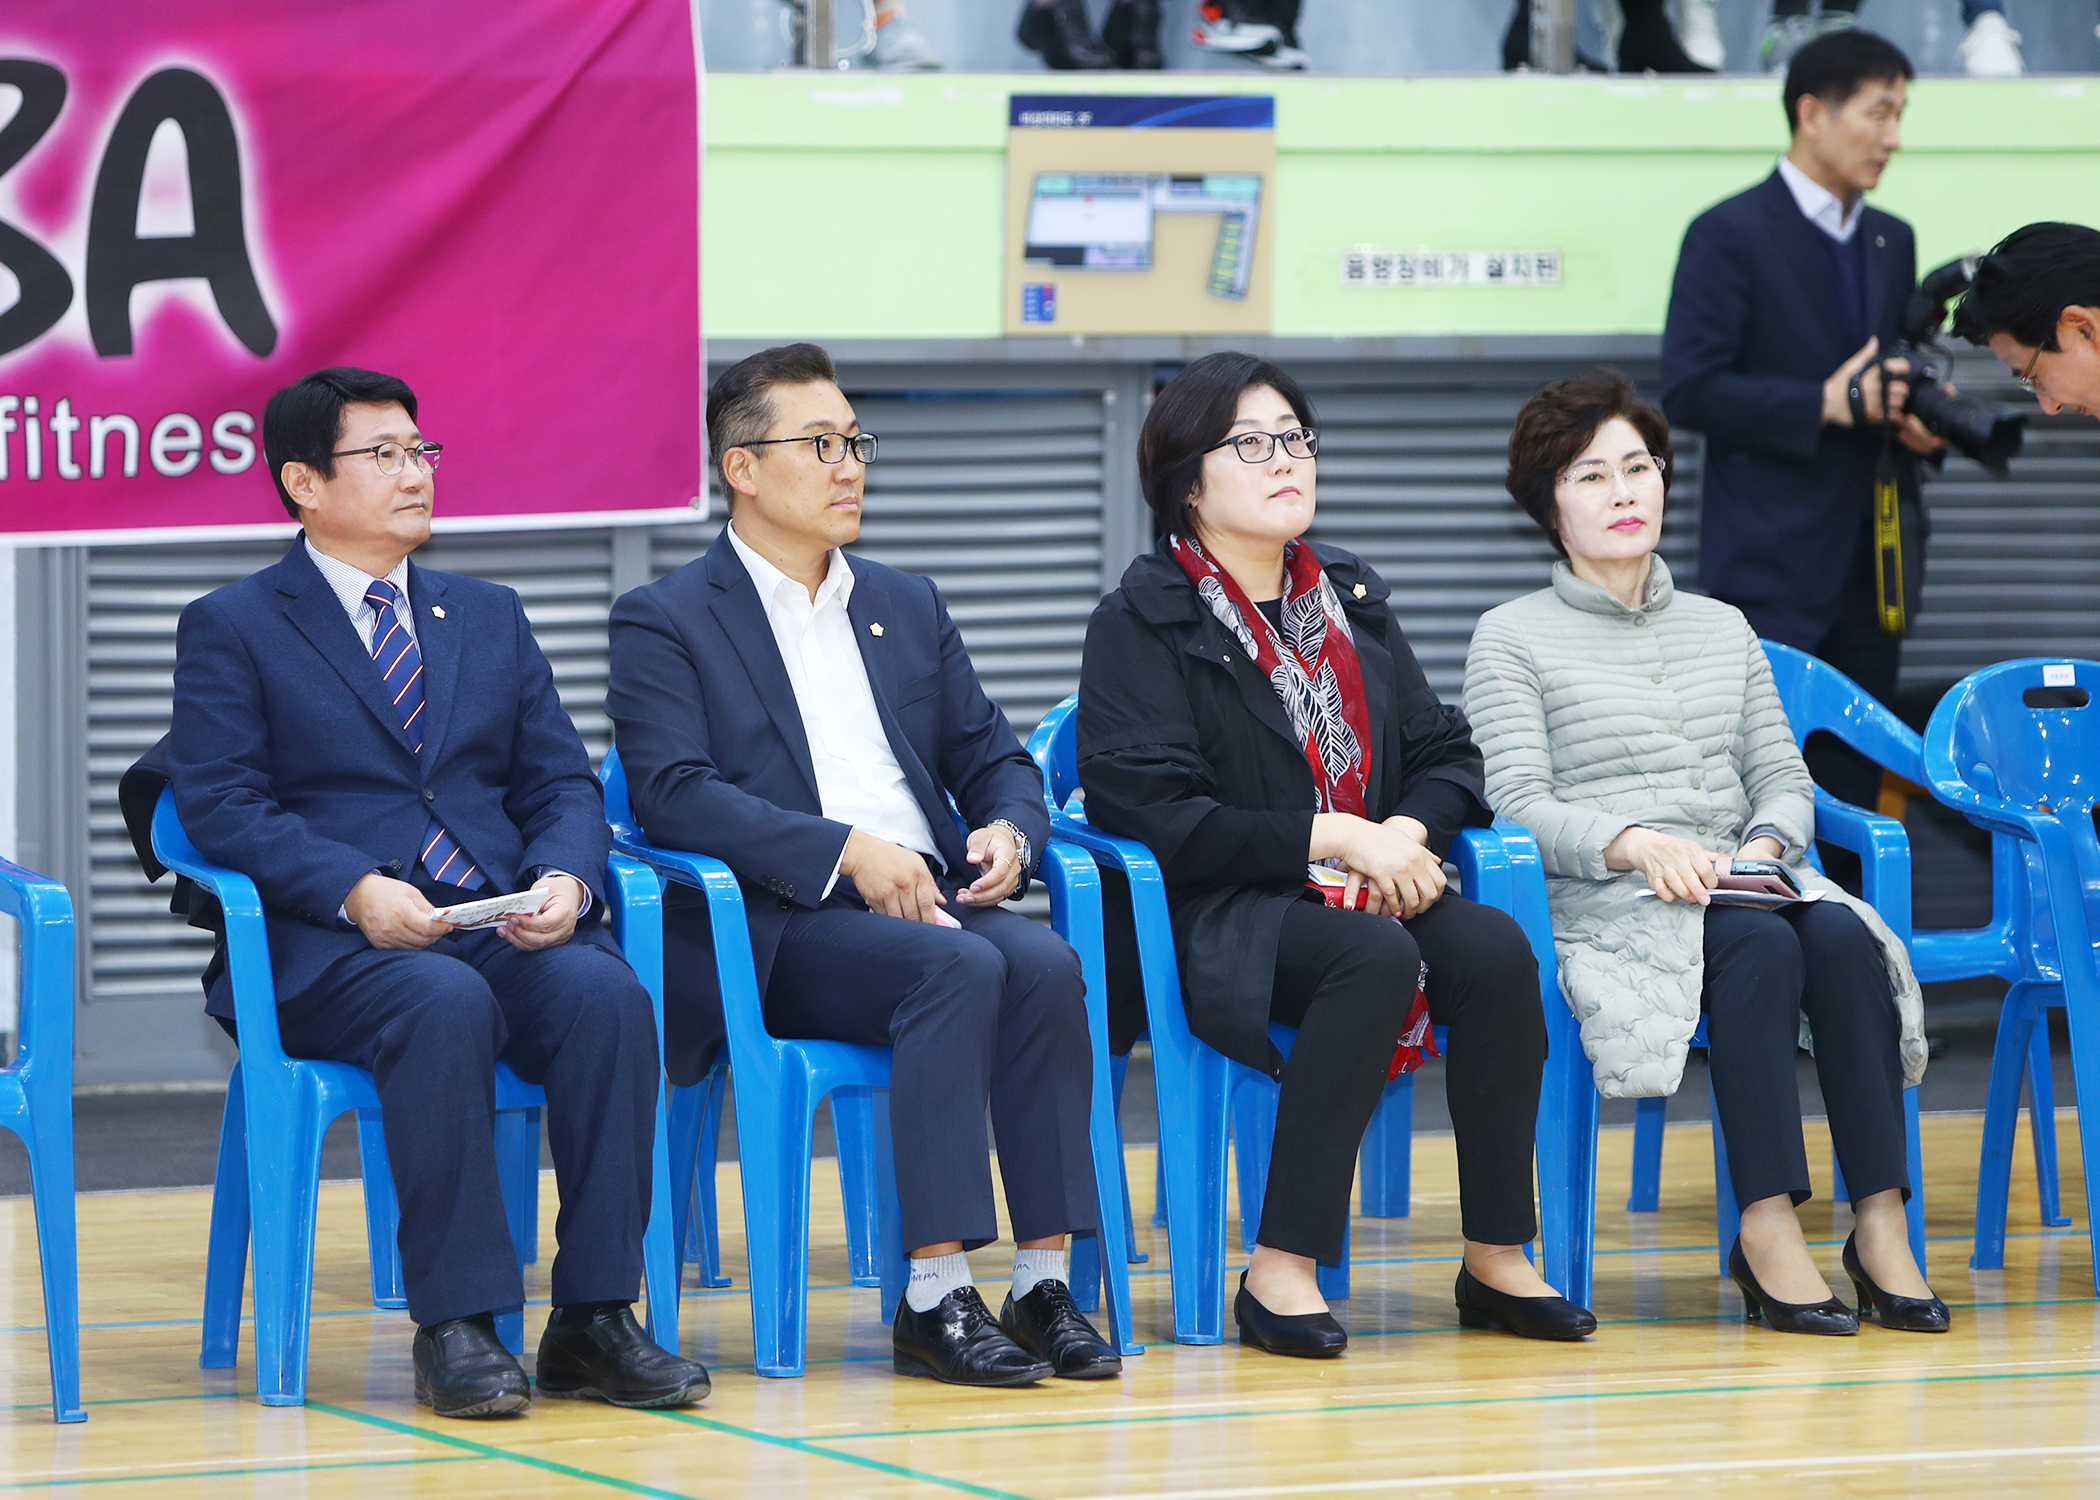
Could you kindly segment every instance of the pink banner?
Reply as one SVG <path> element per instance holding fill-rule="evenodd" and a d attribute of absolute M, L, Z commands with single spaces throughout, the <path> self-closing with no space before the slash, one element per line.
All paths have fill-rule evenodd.
<path fill-rule="evenodd" d="M 701 492 L 697 49 L 687 0 L 7 0 L 0 29 L 0 533 L 53 535 L 249 525 L 286 520 L 261 453 L 261 412 L 270 392 L 318 366 L 356 364 L 403 376 L 419 394 L 421 430 L 447 449 L 437 485 L 439 518 L 595 516 L 683 507 Z"/>

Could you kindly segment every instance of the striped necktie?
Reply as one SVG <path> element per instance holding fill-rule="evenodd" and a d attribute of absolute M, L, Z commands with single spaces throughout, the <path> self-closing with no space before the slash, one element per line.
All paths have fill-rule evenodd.
<path fill-rule="evenodd" d="M 372 581 L 363 598 L 375 613 L 371 654 L 417 755 L 423 747 L 422 716 L 425 702 L 422 684 L 423 662 L 415 639 L 399 620 L 394 607 L 399 592 L 391 582 L 381 579 Z M 419 862 L 432 879 L 470 890 L 478 890 L 488 883 L 433 813 L 425 831 Z"/>

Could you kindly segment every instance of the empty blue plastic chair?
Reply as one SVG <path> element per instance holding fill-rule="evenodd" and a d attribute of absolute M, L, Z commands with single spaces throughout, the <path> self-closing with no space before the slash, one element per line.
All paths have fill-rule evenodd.
<path fill-rule="evenodd" d="M 1829 732 L 1872 760 L 1915 782 L 1923 777 L 1918 737 L 1883 705 L 1834 668 L 1798 649 L 1762 641 L 1797 747 L 1816 731 Z M 1920 978 L 1957 977 L 1945 967 L 1959 962 L 1967 933 L 1913 933 L 1911 921 L 1911 873 L 1908 837 L 1901 824 L 1843 803 L 1819 788 L 1815 790 L 1815 837 L 1861 856 L 1863 896 L 1911 950 Z M 1627 1211 L 1652 1212 L 1657 1208 L 1666 1100 L 1659 1096 L 1637 1100 L 1632 1185 Z M 1921 1272 L 1925 1266 L 1923 1185 L 1916 1088 L 1905 1090 L 1907 1149 L 1913 1192 L 1906 1209 L 1911 1247 Z M 1719 1261 L 1723 1275 L 1739 1223 L 1717 1109 L 1710 1108 L 1716 1185 Z M 1941 971 L 1927 976 L 1924 951 L 1940 938 Z M 1833 1198 L 1844 1197 L 1843 1176 L 1833 1160 Z M 1706 1046 L 1706 1025 L 1702 1016 L 1691 1044 Z"/>
<path fill-rule="evenodd" d="M 163 789 L 153 820 L 153 847 L 162 864 L 208 891 L 220 904 L 241 1051 L 228 1090 L 216 1175 L 208 1255 L 200 1364 L 209 1369 L 235 1364 L 248 1242 L 252 1230 L 258 1400 L 271 1407 L 303 1404 L 321 1147 L 329 1123 L 346 1111 L 359 1111 L 375 1295 L 399 1296 L 396 1200 L 378 1129 L 378 1093 L 369 1072 L 344 1063 L 291 1058 L 283 1052 L 260 897 L 249 877 L 207 862 L 181 828 L 171 789 Z M 629 962 L 648 990 L 661 1020 L 660 888 L 647 872 L 616 856 L 608 865 L 608 903 Z M 677 1350 L 677 1275 L 668 1208 L 669 1176 L 660 1091 L 651 1220 L 644 1241 L 648 1330 L 661 1346 Z M 537 1188 L 537 1131 L 530 1160 L 499 1124 L 498 1164 L 515 1238 L 521 1219 L 520 1197 Z M 497 1064 L 496 1099 L 499 1116 L 543 1108 L 545 1094 Z M 514 1353 L 522 1348 L 522 1308 L 500 1313 L 497 1328 Z"/>
<path fill-rule="evenodd" d="M 1193 1037 L 1183 1005 L 1163 880 L 1157 861 L 1141 843 L 1100 833 L 1086 821 L 1076 768 L 1076 696 L 1058 705 L 1040 724 L 1029 745 L 1045 772 L 1055 834 L 1121 870 L 1129 884 L 1157 1093 L 1177 1342 L 1203 1344 L 1223 1341 L 1225 1172 L 1232 1097 L 1236 1087 L 1274 1085 Z M 1571 1298 L 1588 1299 L 1592 1193 L 1585 1189 L 1594 1158 L 1594 1094 L 1583 1071 L 1580 1091 L 1568 1086 L 1565 1028 L 1556 1028 L 1555 1012 L 1566 1013 L 1554 982 L 1541 876 L 1535 902 L 1519 901 L 1517 870 L 1526 864 L 1535 875 L 1539 860 L 1528 835 L 1512 826 L 1467 830 L 1450 852 L 1467 895 L 1515 914 L 1540 955 L 1551 1051 L 1538 1131 L 1545 1271 Z M 1346 1295 L 1346 1267 L 1323 1268 L 1322 1285 L 1330 1296 Z M 1259 1192 L 1250 1173 L 1241 1215 L 1258 1214 Z M 1586 1111 L 1589 1121 L 1586 1150 L 1580 1120 Z"/>
<path fill-rule="evenodd" d="M 1925 783 L 1939 800 L 2017 847 L 2026 899 L 2024 918 L 2010 929 L 2018 963 L 2003 1005 L 1994 1055 L 1979 1173 L 1974 1267 L 2001 1268 L 2015 1120 L 2022 1072 L 2032 1073 L 2037 1031 L 2045 1031 L 2047 1006 L 2062 1003 L 2067 1014 L 2082 1136 L 2086 1101 L 2100 1099 L 2100 977 L 2095 974 L 2094 933 L 2100 930 L 2100 840 L 2092 811 L 2100 790 L 2100 715 L 2089 699 L 2100 682 L 2100 663 L 2073 659 L 2024 659 L 1991 666 L 1962 680 L 1942 699 L 1929 720 L 1923 744 Z M 2083 1151 L 2090 1228 L 2100 1232 L 2100 1151 Z M 2100 1279 L 2100 1234 L 2092 1247 Z M 2044 1134 L 2037 1112 L 2035 1136 Z"/>
<path fill-rule="evenodd" d="M 62 1424 L 86 1420 L 79 1393 L 79 1340 L 72 1100 L 75 946 L 72 903 L 64 886 L 11 862 L 0 859 L 0 909 L 15 918 L 21 928 L 17 1044 L 12 1063 L 0 1071 L 0 1125 L 20 1136 L 28 1155 L 40 1261 L 54 1419 Z"/>
<path fill-rule="evenodd" d="M 702 891 L 707 899 L 734 1094 L 745 1212 L 756 1364 L 761 1376 L 794 1377 L 803 1373 L 807 1317 L 809 1174 L 815 1109 L 830 1097 L 856 1280 L 869 1275 L 882 1286 L 882 1319 L 890 1322 L 906 1276 L 888 1113 L 890 1050 L 838 1042 L 774 1037 L 766 1028 L 751 952 L 742 891 L 728 865 L 712 858 L 652 845 L 634 820 L 623 771 L 615 749 L 600 767 L 617 848 L 648 865 L 664 880 L 675 880 Z M 1039 874 L 1052 899 L 1054 925 L 1083 956 L 1100 949 L 1098 872 L 1076 850 L 1046 849 Z M 1112 1145 L 1104 1142 L 1103 1121 L 1111 1123 L 1112 1084 L 1105 1058 L 1105 999 L 1098 968 L 1087 968 L 1088 1006 L 1096 1053 L 1092 1142 L 1100 1188 L 1102 1239 L 1121 1246 L 1127 1239 Z M 1118 1258 L 1110 1257 L 1108 1338 L 1125 1354 L 1142 1353 L 1132 1334 L 1127 1275 Z M 680 1141 L 679 1160 L 700 1162 L 700 1151 Z M 1093 1301 L 1075 1274 L 1074 1297 L 1084 1308 Z M 698 1120 L 698 1107 L 680 1104 L 681 1120 Z"/>

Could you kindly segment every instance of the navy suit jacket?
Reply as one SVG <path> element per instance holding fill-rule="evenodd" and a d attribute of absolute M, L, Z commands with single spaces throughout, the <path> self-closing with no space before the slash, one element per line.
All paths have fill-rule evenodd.
<path fill-rule="evenodd" d="M 1673 423 L 1702 432 L 1708 441 L 1701 516 L 1700 583 L 1707 592 L 1743 609 L 1761 635 L 1811 650 L 1831 626 L 1856 611 L 1862 581 L 1871 606 L 1871 563 L 1872 489 L 1882 436 L 1822 422 L 1822 384 L 1859 346 L 1848 338 L 1824 235 L 1803 214 L 1776 170 L 1766 181 L 1701 213 L 1686 232 L 1674 279 L 1662 346 L 1663 410 Z M 1859 228 L 1864 265 L 1867 331 L 1890 350 L 1915 281 L 1915 240 L 1906 222 L 1869 206 Z M 1898 447 L 1902 484 L 1914 496 L 1919 471 L 1911 451 Z"/>
<path fill-rule="evenodd" d="M 823 816 L 800 710 L 759 593 L 725 531 L 704 556 L 617 600 L 611 615 L 608 706 L 636 817 L 652 843 L 721 858 L 744 887 L 754 961 L 762 994 L 789 915 L 818 908 L 851 828 Z M 986 696 L 938 590 L 928 579 L 848 556 L 855 582 L 847 607 L 883 729 L 952 878 L 975 879 L 948 797 L 973 828 L 1004 818 L 1026 832 L 1038 862 L 1049 833 L 1041 775 L 999 708 Z M 691 1074 L 721 1037 L 711 954 L 703 946 L 684 952 L 697 916 L 689 899 L 678 898 L 686 918 L 666 923 L 667 958 L 668 998 L 697 1000 L 703 1021 L 696 1037 L 666 1009 L 666 1055 L 675 1081 Z M 852 889 L 843 876 L 835 896 Z"/>
<path fill-rule="evenodd" d="M 205 858 L 252 877 L 264 904 L 274 978 L 281 998 L 299 993 L 336 959 L 367 946 L 365 937 L 337 914 L 353 885 L 374 869 L 405 880 L 413 874 L 429 817 L 434 812 L 499 893 L 520 889 L 545 867 L 572 873 L 589 886 L 594 897 L 578 936 L 596 942 L 610 836 L 599 786 L 513 589 L 410 565 L 408 589 L 425 666 L 423 748 L 416 754 L 369 651 L 300 539 L 278 563 L 189 604 L 178 627 L 173 716 L 164 759 L 185 830 Z M 231 1016 L 230 992 L 218 963 L 207 975 L 208 1012 Z"/>

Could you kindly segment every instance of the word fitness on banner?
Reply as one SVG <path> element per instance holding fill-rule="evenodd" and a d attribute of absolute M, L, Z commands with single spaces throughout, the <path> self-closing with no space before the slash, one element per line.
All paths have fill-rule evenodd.
<path fill-rule="evenodd" d="M 1558 250 L 1484 251 L 1392 251 L 1357 249 L 1343 253 L 1340 265 L 1341 284 L 1350 288 L 1485 287 L 1559 287 L 1562 283 L 1562 256 Z"/>

